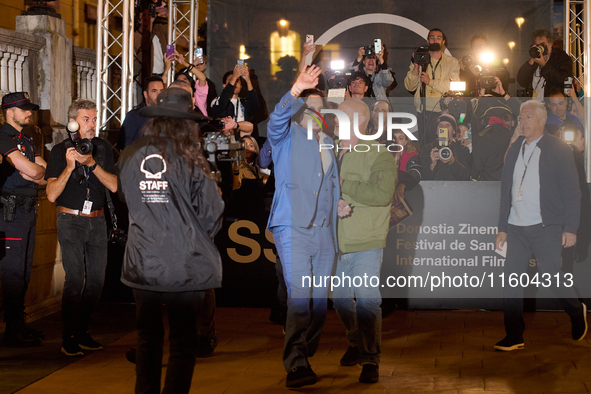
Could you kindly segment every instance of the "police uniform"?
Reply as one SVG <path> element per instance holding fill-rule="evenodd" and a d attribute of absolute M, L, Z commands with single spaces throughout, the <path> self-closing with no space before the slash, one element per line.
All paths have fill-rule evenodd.
<path fill-rule="evenodd" d="M 18 170 L 5 160 L 9 154 L 18 151 L 31 161 L 35 163 L 35 157 L 39 155 L 36 151 L 31 139 L 8 123 L 4 123 L 0 128 L 0 152 L 4 159 L 0 166 L 0 178 L 2 201 L 2 213 L 0 217 L 0 239 L 4 244 L 4 253 L 0 254 L 0 261 L 4 319 L 7 325 L 5 336 L 5 343 L 16 345 L 39 344 L 39 340 L 28 335 L 19 336 L 15 335 L 24 325 L 24 300 L 30 279 L 34 253 L 37 210 L 37 190 L 34 182 L 24 179 Z M 15 107 L 14 103 L 21 101 L 27 104 L 20 109 L 39 109 L 36 105 L 30 103 L 26 93 L 15 93 L 4 96 L 2 108 Z"/>

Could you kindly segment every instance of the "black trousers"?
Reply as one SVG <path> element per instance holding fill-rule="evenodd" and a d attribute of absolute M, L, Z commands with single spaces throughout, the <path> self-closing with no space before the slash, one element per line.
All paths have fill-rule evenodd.
<path fill-rule="evenodd" d="M 530 258 L 534 254 L 537 261 L 539 274 L 549 274 L 555 286 L 556 281 L 555 276 L 558 272 L 561 278 L 561 270 L 562 236 L 563 230 L 562 226 L 556 225 L 543 226 L 539 224 L 530 226 L 519 226 L 509 225 L 507 235 L 507 256 L 504 271 L 505 275 L 504 300 L 504 322 L 507 335 L 513 338 L 522 339 L 525 326 L 523 315 L 523 288 L 519 286 L 513 287 L 507 285 L 509 276 L 513 274 L 520 275 L 526 272 Z M 582 312 L 582 303 L 577 299 L 574 287 L 566 287 L 561 284 L 559 287 L 551 286 L 565 311 L 571 317 Z"/>
<path fill-rule="evenodd" d="M 25 295 L 30 281 L 34 250 L 37 213 L 36 205 L 26 209 L 21 205 L 17 207 L 14 221 L 6 222 L 3 218 L 3 208 L 0 209 L 0 240 L 3 246 L 0 250 L 0 266 L 4 315 L 4 321 L 9 324 L 23 318 Z"/>
<path fill-rule="evenodd" d="M 133 291 L 136 302 L 138 339 L 136 355 L 136 379 L 135 393 L 160 393 L 162 368 L 164 328 L 163 323 L 163 313 L 165 304 L 168 313 L 169 329 L 170 353 L 163 393 L 179 394 L 188 393 L 190 388 L 197 351 L 198 342 L 197 327 L 197 317 L 206 297 L 206 291 L 176 292 L 157 292 L 135 289 Z"/>

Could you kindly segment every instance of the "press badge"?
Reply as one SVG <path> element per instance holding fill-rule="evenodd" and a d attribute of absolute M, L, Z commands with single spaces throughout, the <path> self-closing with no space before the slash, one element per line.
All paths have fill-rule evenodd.
<path fill-rule="evenodd" d="M 92 201 L 85 200 L 83 208 L 82 213 L 87 215 L 91 213 L 92 203 L 93 205 Z"/>
<path fill-rule="evenodd" d="M 522 202 L 523 200 L 523 192 L 520 188 L 517 194 L 516 201 L 517 202 Z"/>

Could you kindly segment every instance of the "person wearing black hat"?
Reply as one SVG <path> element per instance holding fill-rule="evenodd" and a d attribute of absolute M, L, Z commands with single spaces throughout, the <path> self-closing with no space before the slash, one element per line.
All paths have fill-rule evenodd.
<path fill-rule="evenodd" d="M 78 139 L 85 139 L 91 146 L 88 154 L 78 146 L 74 147 L 70 138 L 54 146 L 51 152 L 45 176 L 47 181 L 46 193 L 49 202 L 57 202 L 57 233 L 62 255 L 65 278 L 62 300 L 63 342 L 61 352 L 68 356 L 83 356 L 82 350 L 99 350 L 104 347 L 90 336 L 89 327 L 92 314 L 101 297 L 107 263 L 107 230 L 104 212 L 107 192 L 117 192 L 117 179 L 115 172 L 113 155 L 110 145 L 105 141 L 95 136 L 97 111 L 95 103 L 89 100 L 77 100 L 68 107 L 69 129 L 71 133 L 77 126 Z"/>
<path fill-rule="evenodd" d="M 39 109 L 38 105 L 31 103 L 27 92 L 19 92 L 6 94 L 2 99 L 2 110 L 5 122 L 0 129 L 0 151 L 3 160 L 0 166 L 0 184 L 2 184 L 2 215 L 0 215 L 0 232 L 6 247 L 0 262 L 4 316 L 6 324 L 4 343 L 9 346 L 32 346 L 39 345 L 44 333 L 32 329 L 25 324 L 24 301 L 31 273 L 35 239 L 37 211 L 37 190 L 34 184 L 45 184 L 44 177 L 46 163 L 36 150 L 31 139 L 22 130 L 31 124 L 32 111 Z"/>
<path fill-rule="evenodd" d="M 136 392 L 160 392 L 164 332 L 162 312 L 166 304 L 170 331 L 170 354 L 163 392 L 189 393 L 198 348 L 197 317 L 205 299 L 205 290 L 221 287 L 222 269 L 220 255 L 212 239 L 221 228 L 224 204 L 208 163 L 201 150 L 198 121 L 207 119 L 193 110 L 191 94 L 180 88 L 167 88 L 158 97 L 156 106 L 142 108 L 140 115 L 150 118 L 144 130 L 144 136 L 125 149 L 119 161 L 119 175 L 121 192 L 129 208 L 129 231 L 122 271 L 121 281 L 132 289 L 136 300 L 138 337 L 136 356 Z"/>
<path fill-rule="evenodd" d="M 458 181 L 469 180 L 470 170 L 472 163 L 472 159 L 469 149 L 454 138 L 457 131 L 457 124 L 455 119 L 452 115 L 444 114 L 437 118 L 436 134 L 438 138 L 436 140 L 422 148 L 419 155 L 422 165 L 422 179 L 427 180 L 445 180 Z"/>

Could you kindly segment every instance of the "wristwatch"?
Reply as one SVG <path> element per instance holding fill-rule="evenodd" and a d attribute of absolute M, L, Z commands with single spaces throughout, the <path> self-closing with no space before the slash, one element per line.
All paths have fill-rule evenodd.
<path fill-rule="evenodd" d="M 97 167 L 97 163 L 96 160 L 94 165 L 88 167 L 89 172 L 93 172 L 96 168 Z"/>

